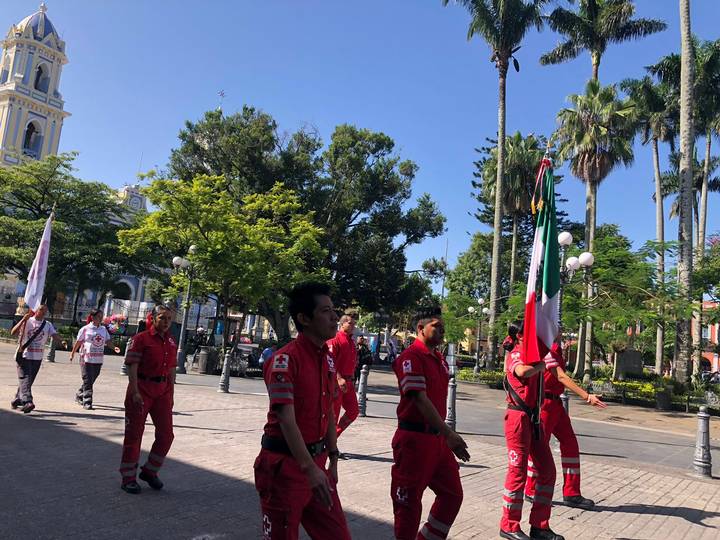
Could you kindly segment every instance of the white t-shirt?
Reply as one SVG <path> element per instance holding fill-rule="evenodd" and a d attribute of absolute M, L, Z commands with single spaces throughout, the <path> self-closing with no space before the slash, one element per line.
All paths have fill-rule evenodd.
<path fill-rule="evenodd" d="M 86 363 L 102 364 L 103 360 L 105 343 L 111 339 L 111 337 L 106 327 L 102 325 L 97 327 L 91 322 L 80 329 L 77 337 L 77 341 L 82 342 L 81 355 L 81 359 Z"/>
<path fill-rule="evenodd" d="M 31 360 L 43 360 L 44 346 L 49 338 L 58 333 L 50 321 L 46 321 L 42 331 L 38 335 L 26 349 L 23 354 L 23 358 Z M 31 338 L 43 322 L 31 316 L 26 322 L 22 340 L 23 345 Z"/>

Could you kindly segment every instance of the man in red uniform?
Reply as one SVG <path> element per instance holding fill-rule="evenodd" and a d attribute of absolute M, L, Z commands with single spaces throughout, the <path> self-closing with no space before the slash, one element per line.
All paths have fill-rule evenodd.
<path fill-rule="evenodd" d="M 537 407 L 539 386 L 538 382 L 546 367 L 543 360 L 530 365 L 525 363 L 523 356 L 522 341 L 522 322 L 516 322 L 509 326 L 509 336 L 502 345 L 511 351 L 506 370 L 507 410 L 505 416 L 505 434 L 508 453 L 508 468 L 504 487 L 502 515 L 500 526 L 500 536 L 509 540 L 565 540 L 562 536 L 555 533 L 549 527 L 556 472 L 553 458 L 547 440 L 536 429 L 543 429 L 534 422 L 539 414 Z M 527 476 L 528 458 L 536 465 L 537 475 L 536 493 L 530 515 L 530 536 L 526 535 L 519 526 L 522 518 L 523 494 Z"/>
<path fill-rule="evenodd" d="M 326 343 L 335 333 L 338 319 L 326 285 L 311 282 L 297 285 L 289 294 L 289 311 L 298 331 L 297 338 L 276 352 L 263 368 L 270 401 L 270 406 L 261 443 L 262 448 L 254 464 L 255 484 L 261 500 L 263 539 L 268 540 L 297 540 L 301 524 L 312 540 L 349 540 L 350 536 L 337 491 L 337 451 L 333 401 L 337 386 L 335 366 Z"/>
<path fill-rule="evenodd" d="M 391 496 L 393 503 L 395 537 L 399 540 L 411 540 L 420 539 L 433 540 L 446 538 L 462 503 L 463 494 L 459 473 L 459 465 L 452 453 L 465 462 L 470 457 L 464 440 L 444 423 L 449 377 L 448 365 L 437 347 L 444 342 L 444 326 L 438 309 L 419 315 L 417 325 L 417 340 L 394 361 L 393 368 L 398 380 L 401 398 L 397 409 L 398 427 L 392 441 L 394 463 L 391 472 Z M 419 532 L 423 493 L 428 486 L 437 495 L 426 522 Z"/>
<path fill-rule="evenodd" d="M 162 489 L 163 484 L 158 477 L 158 473 L 169 450 L 174 437 L 173 432 L 172 413 L 177 346 L 169 331 L 172 320 L 172 311 L 168 306 L 160 305 L 154 308 L 152 314 L 152 324 L 149 329 L 134 336 L 130 351 L 126 354 L 125 363 L 129 366 L 128 373 L 129 379 L 125 402 L 125 432 L 120 470 L 122 478 L 121 488 L 128 493 L 138 494 L 141 490 L 136 478 L 140 450 L 146 419 L 149 413 L 155 428 L 155 439 L 147 460 L 138 477 L 148 483 L 151 488 L 157 490 Z"/>
<path fill-rule="evenodd" d="M 339 391 L 334 403 L 334 414 L 337 421 L 337 428 L 336 432 L 338 437 L 358 416 L 359 410 L 354 384 L 354 374 L 357 361 L 357 351 L 353 336 L 356 323 L 351 315 L 343 315 L 340 319 L 340 328 L 335 337 L 328 341 L 329 350 L 333 357 L 337 374 L 338 387 Z M 341 405 L 345 413 L 340 417 Z"/>
<path fill-rule="evenodd" d="M 562 355 L 560 344 L 556 342 L 551 351 L 551 357 L 546 360 L 546 370 L 544 376 L 544 400 L 541 411 L 541 419 L 543 427 L 542 434 L 548 442 L 552 433 L 560 443 L 561 460 L 564 480 L 563 493 L 563 500 L 566 505 L 578 508 L 590 509 L 594 507 L 595 502 L 582 496 L 580 490 L 580 456 L 578 442 L 569 417 L 562 404 L 560 396 L 566 388 L 572 391 L 588 403 L 599 408 L 607 407 L 597 395 L 591 394 L 579 387 L 565 371 L 565 360 Z M 528 477 L 525 489 L 525 498 L 532 502 L 536 492 L 536 484 L 537 472 L 532 461 L 528 461 Z"/>

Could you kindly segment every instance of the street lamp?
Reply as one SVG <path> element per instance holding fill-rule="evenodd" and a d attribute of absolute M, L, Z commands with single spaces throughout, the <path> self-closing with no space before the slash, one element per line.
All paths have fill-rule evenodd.
<path fill-rule="evenodd" d="M 185 343 L 185 337 L 189 313 L 192 282 L 194 276 L 193 273 L 194 268 L 191 262 L 187 259 L 180 256 L 175 256 L 172 261 L 173 265 L 177 271 L 185 272 L 188 277 L 188 284 L 186 292 L 185 299 L 183 306 L 183 317 L 179 339 L 179 343 L 177 355 L 177 373 L 186 374 L 185 362 L 186 364 Z M 196 245 L 191 245 L 188 251 L 188 255 L 193 255 L 197 250 Z"/>
<path fill-rule="evenodd" d="M 474 373 L 477 374 L 479 370 L 481 330 L 482 317 L 481 314 L 487 314 L 489 311 L 487 307 L 480 309 L 476 308 L 473 306 L 468 306 L 468 312 L 470 316 L 474 316 L 477 311 L 478 315 L 476 333 L 476 343 L 475 360 Z M 477 301 L 478 305 L 482 307 L 485 302 L 485 299 L 481 297 Z"/>

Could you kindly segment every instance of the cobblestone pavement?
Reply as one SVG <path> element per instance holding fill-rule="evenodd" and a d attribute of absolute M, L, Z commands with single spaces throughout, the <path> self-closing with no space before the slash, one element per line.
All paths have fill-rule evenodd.
<path fill-rule="evenodd" d="M 67 364 L 67 353 L 58 353 L 57 364 L 44 364 L 33 390 L 38 409 L 27 416 L 9 409 L 16 382 L 11 346 L 0 345 L 0 424 L 0 478 L 3 488 L 0 497 L 0 539 L 84 538 L 89 539 L 251 539 L 259 537 L 259 505 L 252 481 L 252 463 L 257 453 L 267 401 L 256 382 L 233 379 L 230 394 L 220 394 L 199 375 L 181 376 L 175 394 L 175 441 L 161 475 L 167 486 L 161 493 L 144 490 L 140 496 L 130 496 L 119 490 L 119 464 L 123 426 L 122 402 L 126 385 L 117 357 L 108 360 L 95 386 L 95 411 L 86 411 L 74 404 L 73 395 L 80 382 L 79 366 Z M 583 455 L 583 493 L 598 503 L 597 511 L 582 511 L 562 506 L 556 493 L 552 527 L 568 539 L 720 539 L 720 481 L 694 478 L 684 470 L 594 455 Z M 352 459 L 340 463 L 340 495 L 355 539 L 392 539 L 392 514 L 389 496 L 390 442 L 394 428 L 392 418 L 361 418 L 341 437 L 341 447 Z M 506 461 L 504 447 L 481 436 L 466 435 L 473 459 L 461 468 L 466 499 L 449 537 L 455 539 L 496 539 L 500 514 L 500 496 Z M 681 432 L 687 417 L 675 425 L 670 417 L 662 421 L 667 430 Z M 602 438 L 606 424 L 598 423 L 595 437 Z M 149 427 L 144 450 L 148 450 L 153 430 Z M 424 505 L 428 508 L 433 496 L 428 492 Z"/>

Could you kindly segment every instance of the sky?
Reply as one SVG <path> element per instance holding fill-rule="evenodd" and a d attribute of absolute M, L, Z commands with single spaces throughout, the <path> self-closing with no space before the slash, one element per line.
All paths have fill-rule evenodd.
<path fill-rule="evenodd" d="M 443 257 L 447 245 L 451 266 L 470 243 L 470 235 L 485 228 L 470 215 L 476 208 L 470 185 L 478 148 L 497 133 L 497 77 L 488 46 L 479 38 L 467 41 L 468 13 L 454 2 L 443 8 L 441 0 L 205 0 L 46 0 L 49 17 L 67 45 L 68 64 L 64 68 L 60 88 L 71 116 L 65 122 L 59 151 L 78 151 L 77 175 L 83 179 L 103 181 L 116 188 L 135 181 L 138 171 L 165 166 L 185 120 L 198 120 L 205 111 L 219 107 L 218 91 L 224 90 L 223 110 L 229 114 L 248 104 L 270 113 L 288 133 L 308 125 L 316 128 L 327 143 L 336 125 L 348 123 L 389 134 L 395 141 L 398 154 L 420 165 L 412 194 L 429 193 L 447 218 L 447 233 L 408 249 L 408 269 L 416 269 L 429 257 Z M 520 74 L 510 71 L 507 96 L 507 131 L 548 135 L 555 129 L 557 112 L 567 105 L 567 95 L 581 93 L 592 72 L 588 53 L 560 66 L 540 66 L 538 57 L 558 44 L 560 37 L 549 30 L 529 34 L 517 55 L 521 66 Z M 613 171 L 598 190 L 598 223 L 618 223 L 637 248 L 655 235 L 651 149 L 636 143 L 634 166 Z M 663 19 L 669 29 L 639 41 L 610 46 L 599 68 L 603 85 L 643 76 L 645 66 L 680 48 L 678 4 L 677 0 L 636 0 L 637 16 Z M 692 30 L 702 39 L 718 39 L 719 0 L 692 0 Z M 563 167 L 557 172 L 566 176 L 559 190 L 568 202 L 561 206 L 573 220 L 584 222 L 585 187 Z M 11 0 L 0 11 L 0 31 L 37 10 L 39 0 Z M 717 195 L 709 195 L 708 233 L 720 231 Z M 666 221 L 667 238 L 676 237 L 677 220 Z M 662 160 L 665 165 L 668 148 L 662 148 Z"/>

